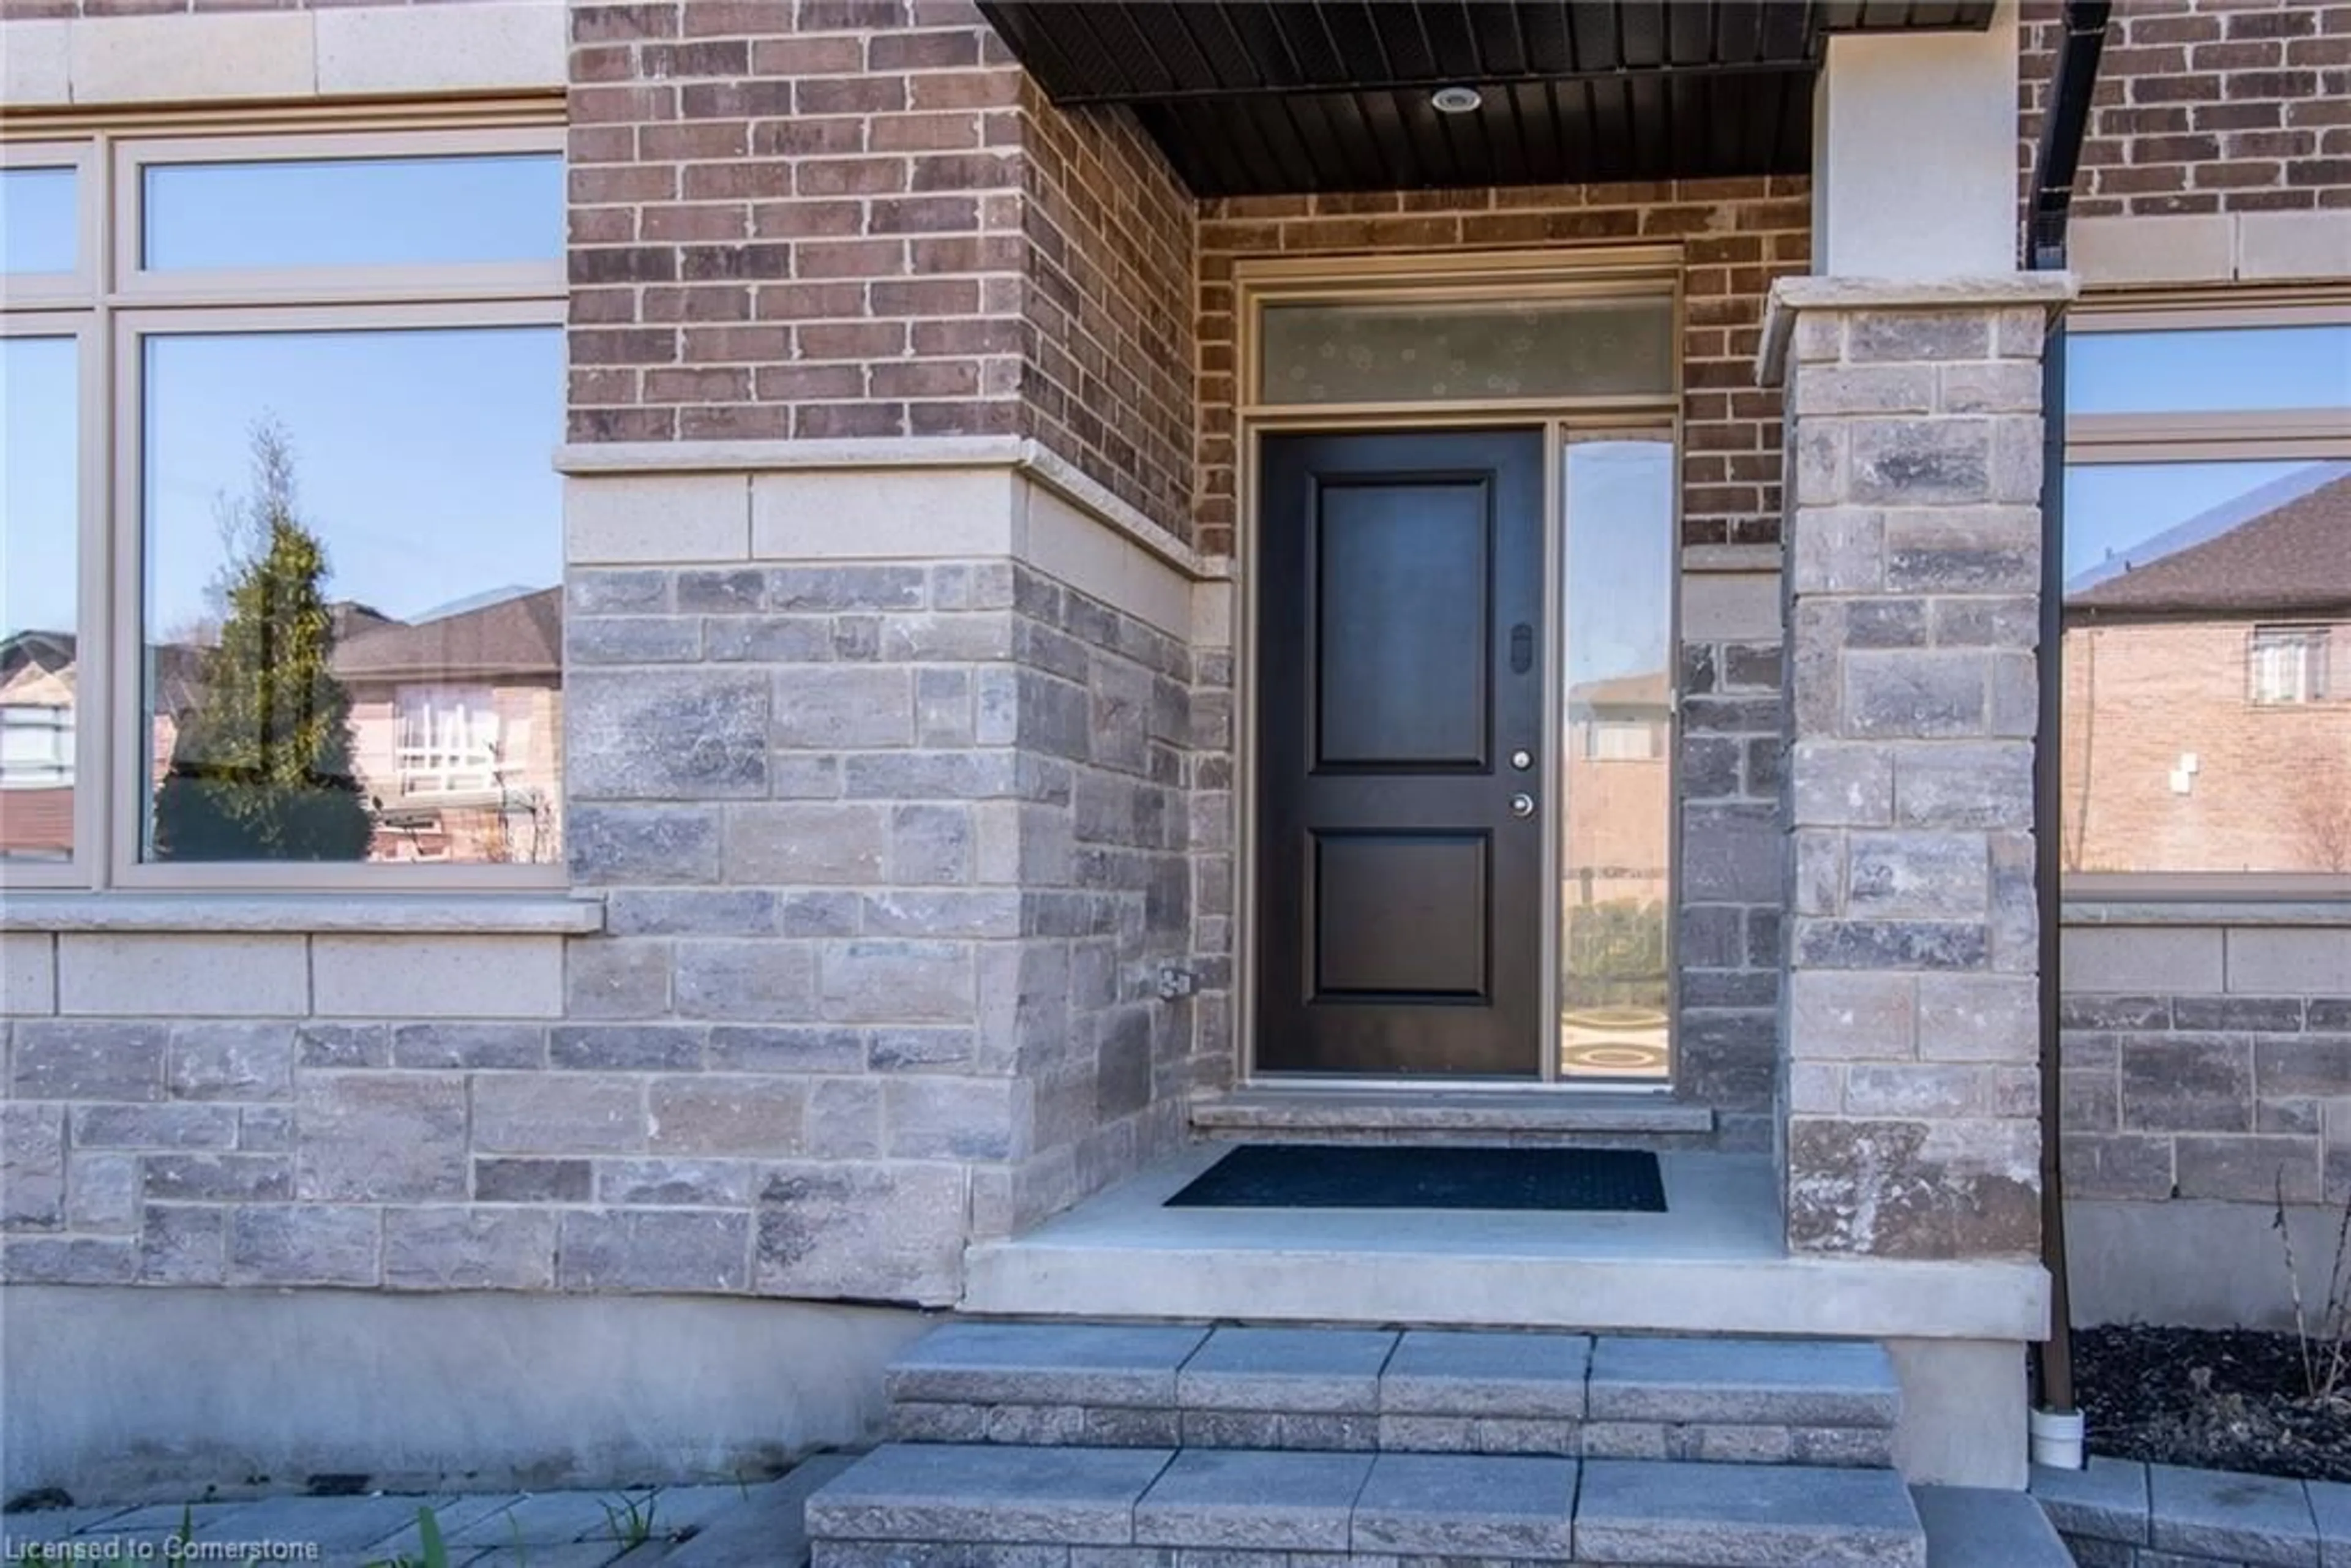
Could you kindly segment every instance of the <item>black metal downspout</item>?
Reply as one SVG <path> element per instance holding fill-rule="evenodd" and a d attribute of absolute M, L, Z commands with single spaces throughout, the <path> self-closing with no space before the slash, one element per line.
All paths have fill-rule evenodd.
<path fill-rule="evenodd" d="M 2062 753 L 2064 427 L 2066 336 L 2062 312 L 2051 322 L 2043 357 L 2043 458 L 2042 570 L 2034 777 L 2039 960 L 2043 1258 L 2051 1280 L 2051 1334 L 2039 1352 L 2040 1407 L 2064 1415 L 2074 1411 L 2062 1161 L 2062 1079 L 2060 1053 L 2063 818 Z M 2065 0 L 2060 47 L 2036 154 L 2027 238 L 2029 269 L 2064 270 L 2071 199 L 2111 7 L 2110 0 Z"/>

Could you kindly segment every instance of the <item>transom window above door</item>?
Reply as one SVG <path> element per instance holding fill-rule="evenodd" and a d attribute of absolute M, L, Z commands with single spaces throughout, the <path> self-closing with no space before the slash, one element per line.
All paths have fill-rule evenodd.
<path fill-rule="evenodd" d="M 1550 254 L 1499 254 L 1470 262 L 1447 256 L 1441 277 L 1399 258 L 1365 258 L 1361 276 L 1334 289 L 1325 262 L 1289 277 L 1279 261 L 1253 263 L 1246 286 L 1251 350 L 1243 392 L 1244 407 L 1256 410 L 1417 411 L 1462 406 L 1551 411 L 1674 397 L 1679 385 L 1676 292 L 1679 254 L 1655 246 L 1597 251 L 1574 267 Z"/>

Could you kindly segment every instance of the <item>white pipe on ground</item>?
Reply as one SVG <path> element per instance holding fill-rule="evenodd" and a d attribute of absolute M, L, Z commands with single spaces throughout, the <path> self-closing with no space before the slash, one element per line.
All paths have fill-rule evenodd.
<path fill-rule="evenodd" d="M 2057 1469 L 2079 1470 L 2085 1467 L 2085 1418 L 2079 1411 L 2062 1412 L 2035 1408 L 2029 1412 L 2030 1457 L 2032 1463 Z"/>

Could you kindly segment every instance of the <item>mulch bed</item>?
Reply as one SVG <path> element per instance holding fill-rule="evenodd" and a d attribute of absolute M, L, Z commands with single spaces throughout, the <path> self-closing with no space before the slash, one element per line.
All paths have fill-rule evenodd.
<path fill-rule="evenodd" d="M 2323 1402 L 2309 1397 L 2296 1337 L 2290 1333 L 2112 1325 L 2076 1332 L 2073 1339 L 2077 1396 L 2087 1417 L 2088 1445 L 2092 1454 L 2214 1469 L 2351 1482 L 2351 1387 Z"/>

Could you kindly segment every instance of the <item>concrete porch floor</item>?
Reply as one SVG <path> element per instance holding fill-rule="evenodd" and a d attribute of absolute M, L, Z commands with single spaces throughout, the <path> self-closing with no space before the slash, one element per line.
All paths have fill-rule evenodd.
<path fill-rule="evenodd" d="M 1022 1236 L 972 1248 L 961 1311 L 984 1315 L 1548 1327 L 1617 1331 L 2024 1341 L 2045 1332 L 2047 1281 L 2038 1265 L 2023 1262 L 1843 1261 L 1789 1257 L 1784 1245 L 1769 1157 L 1698 1153 L 1660 1155 L 1668 1209 L 1662 1214 L 1403 1210 L 1167 1208 L 1164 1203 L 1233 1145 L 1196 1144 Z"/>

